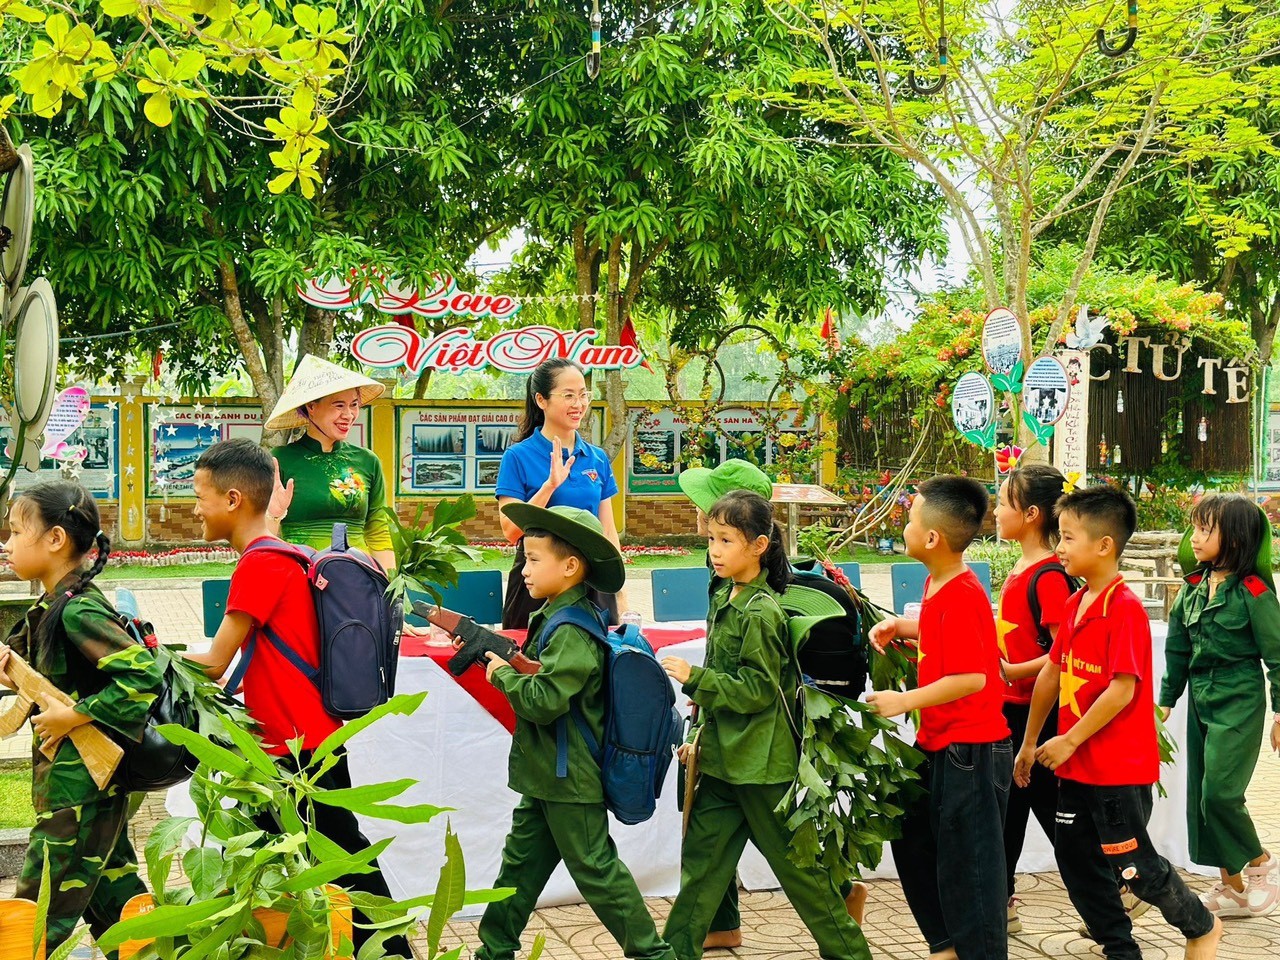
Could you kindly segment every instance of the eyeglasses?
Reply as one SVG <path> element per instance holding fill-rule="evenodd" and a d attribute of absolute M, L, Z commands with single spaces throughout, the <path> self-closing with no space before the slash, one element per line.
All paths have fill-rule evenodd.
<path fill-rule="evenodd" d="M 584 404 L 589 404 L 591 397 L 590 392 L 578 392 L 562 391 L 552 393 L 551 396 L 559 398 L 568 404 L 573 404 L 577 403 Z"/>

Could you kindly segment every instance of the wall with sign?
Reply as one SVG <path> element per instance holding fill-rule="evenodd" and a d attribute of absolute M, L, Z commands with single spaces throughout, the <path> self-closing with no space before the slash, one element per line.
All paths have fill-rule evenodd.
<path fill-rule="evenodd" d="M 259 443 L 262 435 L 263 413 L 259 405 L 197 403 L 192 405 L 172 406 L 151 405 L 148 409 L 149 464 L 148 487 L 150 496 L 193 497 L 194 464 L 201 454 L 216 442 L 243 436 Z M 349 434 L 349 442 L 368 447 L 369 411 L 365 408 Z"/>
<path fill-rule="evenodd" d="M 399 468 L 396 490 L 400 496 L 453 495 L 466 492 L 494 495 L 502 454 L 514 442 L 523 407 L 517 404 L 491 407 L 475 406 L 442 406 L 434 402 L 429 406 L 411 406 L 397 408 Z M 601 443 L 603 414 L 592 417 L 591 442 Z"/>
<path fill-rule="evenodd" d="M 765 465 L 773 463 L 774 447 L 758 412 L 749 408 L 728 408 L 720 412 L 717 418 L 722 431 L 708 428 L 691 435 L 686 420 L 673 411 L 645 412 L 640 418 L 627 444 L 628 492 L 634 494 L 680 494 L 677 477 L 682 456 L 686 451 L 700 457 L 704 466 L 713 467 L 727 459 L 739 458 Z M 781 432 L 802 435 L 812 434 L 817 428 L 816 414 L 799 427 L 787 419 Z"/>
<path fill-rule="evenodd" d="M 118 497 L 118 433 L 119 415 L 117 401 L 93 401 L 82 425 L 65 437 L 68 446 L 83 446 L 87 452 L 79 465 L 79 475 L 75 478 L 99 499 L 114 499 Z M 15 475 L 15 486 L 18 491 L 28 488 L 40 481 L 59 478 L 61 465 L 53 459 L 43 459 L 38 473 L 33 473 L 20 468 Z M 10 433 L 7 420 L 0 418 L 0 472 L 8 471 L 10 463 L 8 452 Z"/>

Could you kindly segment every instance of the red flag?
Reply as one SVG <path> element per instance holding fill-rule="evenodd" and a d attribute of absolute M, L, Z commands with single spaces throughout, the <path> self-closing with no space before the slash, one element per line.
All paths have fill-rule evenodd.
<path fill-rule="evenodd" d="M 152 368 L 152 380 L 158 380 L 161 374 L 164 355 L 163 350 L 157 349 L 154 354 Z"/>
<path fill-rule="evenodd" d="M 821 330 L 821 337 L 828 345 L 832 353 L 839 349 L 839 341 L 833 314 L 832 310 L 829 307 L 824 310 L 824 318 Z"/>
<path fill-rule="evenodd" d="M 632 320 L 628 317 L 621 330 L 619 336 L 619 345 L 625 347 L 633 347 L 643 356 L 643 352 L 640 347 L 635 329 Z M 654 372 L 652 368 L 647 361 L 642 359 L 640 366 L 649 371 Z"/>

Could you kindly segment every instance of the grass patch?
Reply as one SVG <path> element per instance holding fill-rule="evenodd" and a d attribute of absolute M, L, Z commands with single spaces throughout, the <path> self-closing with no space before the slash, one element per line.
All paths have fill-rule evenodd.
<path fill-rule="evenodd" d="M 168 566 L 131 565 L 109 566 L 96 578 L 101 581 L 189 579 L 208 579 L 229 578 L 234 568 L 234 563 L 202 562 L 189 564 L 176 564 Z"/>
<path fill-rule="evenodd" d="M 0 772 L 0 829 L 21 828 L 29 828 L 35 824 L 35 813 L 31 800 L 32 781 L 30 771 Z"/>

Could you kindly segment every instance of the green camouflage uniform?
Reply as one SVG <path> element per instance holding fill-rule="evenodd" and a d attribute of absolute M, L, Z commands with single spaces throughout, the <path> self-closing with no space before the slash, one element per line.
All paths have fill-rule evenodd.
<path fill-rule="evenodd" d="M 130 811 L 128 795 L 113 784 L 100 791 L 70 738 L 63 739 L 52 762 L 40 752 L 38 736 L 33 743 L 33 802 L 37 815 L 15 895 L 36 901 L 47 850 L 50 878 L 47 940 L 49 951 L 68 938 L 83 915 L 96 938 L 119 919 L 121 909 L 130 898 L 147 890 L 138 875 L 137 858 L 125 831 Z M 161 686 L 161 671 L 153 656 L 120 628 L 109 603 L 96 586 L 91 585 L 64 606 L 61 631 L 35 629 L 53 598 L 43 596 L 9 637 L 9 644 L 56 687 L 77 701 L 76 711 L 92 717 L 100 729 L 140 740 L 148 712 Z M 73 586 L 79 574 L 73 574 L 59 584 L 55 595 Z"/>

